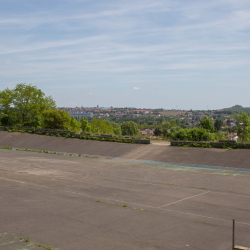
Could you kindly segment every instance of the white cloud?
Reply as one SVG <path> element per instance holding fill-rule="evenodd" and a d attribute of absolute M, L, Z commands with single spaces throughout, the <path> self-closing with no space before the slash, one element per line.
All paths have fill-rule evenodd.
<path fill-rule="evenodd" d="M 9 59 L 8 58 L 5 62 L 6 65 L 10 65 L 11 64 L 11 60 Z"/>
<path fill-rule="evenodd" d="M 142 89 L 139 87 L 135 87 L 132 89 L 137 90 Z"/>
<path fill-rule="evenodd" d="M 33 43 L 28 46 L 27 45 L 23 45 L 16 48 L 10 48 L 6 47 L 1 49 L 0 52 L 0 54 L 6 54 L 13 53 L 26 52 L 38 50 L 54 48 L 58 47 L 71 46 L 75 46 L 79 44 L 93 43 L 95 41 L 103 41 L 105 38 L 105 36 L 96 36 L 91 37 L 86 37 L 78 39 L 64 40 L 53 41 L 40 43 L 41 42 L 35 43 Z"/>

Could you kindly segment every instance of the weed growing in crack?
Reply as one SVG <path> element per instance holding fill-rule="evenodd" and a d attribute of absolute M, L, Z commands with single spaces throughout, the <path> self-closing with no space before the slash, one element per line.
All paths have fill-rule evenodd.
<path fill-rule="evenodd" d="M 27 239 L 24 241 L 29 243 L 30 241 L 30 240 L 27 236 Z"/>

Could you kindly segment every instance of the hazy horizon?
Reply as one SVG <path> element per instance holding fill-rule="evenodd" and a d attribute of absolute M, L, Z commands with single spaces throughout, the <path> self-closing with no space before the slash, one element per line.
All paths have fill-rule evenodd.
<path fill-rule="evenodd" d="M 220 109 L 209 109 L 209 107 L 206 108 L 208 109 L 178 109 L 178 106 L 177 108 L 169 109 L 165 109 L 161 107 L 156 108 L 144 107 L 128 107 L 130 106 L 124 107 L 106 106 L 106 107 L 97 105 L 95 106 L 57 106 L 57 108 L 97 108 L 106 109 L 104 108 L 110 109 L 108 108 L 117 109 L 156 109 L 173 110 L 183 110 L 190 111 L 188 110 L 197 111 L 205 111 L 222 110 Z M 233 108 L 231 107 L 235 106 L 239 104 L 237 104 L 230 107 L 225 107 L 221 109 Z M 242 107 L 243 108 L 250 108 L 250 107 L 244 107 L 240 105 L 238 105 Z"/>
<path fill-rule="evenodd" d="M 1 34 L 0 45 L 0 89 L 14 88 L 17 83 L 29 83 L 40 88 L 48 95 L 52 95 L 58 107 L 82 106 L 89 107 L 98 105 L 102 107 L 136 107 L 195 110 L 214 110 L 233 106 L 237 104 L 246 107 L 250 106 L 248 95 L 249 91 L 250 67 L 250 2 L 245 0 L 212 0 L 208 2 L 179 0 L 173 1 L 130 0 L 122 1 L 106 0 L 98 1 L 80 0 L 31 1 L 1 0 L 0 30 Z"/>

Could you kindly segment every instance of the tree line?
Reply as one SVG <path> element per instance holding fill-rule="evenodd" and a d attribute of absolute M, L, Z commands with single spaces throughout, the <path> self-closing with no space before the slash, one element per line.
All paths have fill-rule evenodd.
<path fill-rule="evenodd" d="M 21 83 L 16 85 L 14 89 L 7 88 L 0 92 L 0 125 L 30 126 L 47 128 L 51 129 L 68 130 L 78 132 L 83 132 L 109 134 L 135 136 L 139 136 L 139 129 L 151 128 L 155 128 L 154 135 L 159 136 L 181 139 L 198 140 L 204 140 L 211 139 L 213 140 L 225 138 L 225 134 L 220 132 L 223 125 L 223 121 L 220 117 L 214 121 L 208 117 L 200 120 L 200 124 L 193 128 L 189 128 L 185 127 L 186 120 L 178 118 L 174 119 L 159 117 L 161 118 L 146 117 L 130 118 L 122 118 L 100 119 L 96 118 L 92 119 L 87 118 L 77 119 L 70 117 L 69 113 L 65 111 L 56 109 L 56 104 L 51 96 L 47 96 L 39 89 L 35 86 L 28 84 Z M 241 114 L 235 114 L 234 117 L 237 121 L 237 127 L 235 128 L 239 137 L 243 140 L 249 140 L 250 130 L 250 121 L 247 113 L 242 112 Z"/>
<path fill-rule="evenodd" d="M 85 118 L 78 120 L 70 116 L 68 112 L 56 109 L 56 104 L 51 96 L 47 96 L 38 88 L 29 84 L 20 83 L 13 89 L 6 88 L 6 89 L 0 92 L 0 125 L 28 126 L 41 127 L 51 129 L 68 130 L 78 132 L 82 131 L 83 132 L 110 134 L 120 135 L 139 136 L 139 130 L 137 124 L 132 121 L 127 121 L 120 124 L 106 120 L 98 119 L 94 119 L 90 122 Z"/>
<path fill-rule="evenodd" d="M 228 134 L 220 132 L 223 122 L 221 119 L 216 119 L 215 122 L 210 117 L 205 117 L 200 120 L 200 126 L 192 128 L 181 128 L 175 124 L 172 128 L 170 123 L 165 123 L 162 129 L 158 128 L 155 129 L 155 135 L 167 137 L 177 139 L 184 140 L 184 139 L 197 141 L 198 140 L 210 140 L 227 139 L 226 136 Z M 238 125 L 236 128 L 239 139 L 243 141 L 248 141 L 250 138 L 250 121 L 249 117 L 247 113 L 242 112 L 238 117 Z M 165 128 L 171 127 L 170 132 Z"/>

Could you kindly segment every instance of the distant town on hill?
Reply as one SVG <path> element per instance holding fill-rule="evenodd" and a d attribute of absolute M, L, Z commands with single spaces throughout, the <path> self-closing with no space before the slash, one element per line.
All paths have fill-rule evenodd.
<path fill-rule="evenodd" d="M 159 127 L 160 128 L 166 124 L 172 124 L 182 128 L 191 128 L 200 127 L 200 120 L 205 118 L 205 116 L 212 119 L 216 123 L 221 123 L 219 130 L 223 131 L 229 135 L 227 136 L 236 136 L 240 122 L 239 116 L 242 111 L 250 114 L 250 107 L 243 107 L 239 105 L 235 105 L 235 106 L 218 110 L 193 110 L 163 109 L 162 108 L 156 109 L 147 109 L 145 108 L 139 109 L 131 107 L 118 108 L 112 107 L 58 107 L 58 109 L 67 111 L 72 116 L 79 120 L 84 116 L 90 123 L 94 118 L 98 118 L 107 120 L 121 124 L 122 122 L 129 121 L 134 121 L 140 130 L 141 134 L 155 134 L 154 130 Z"/>
<path fill-rule="evenodd" d="M 230 115 L 237 114 L 241 112 L 245 112 L 250 114 L 250 107 L 243 107 L 240 105 L 236 105 L 232 107 L 215 110 L 197 110 L 167 109 L 160 108 L 158 109 L 139 108 L 129 107 L 120 108 L 110 107 L 99 107 L 97 104 L 97 107 L 58 107 L 59 110 L 64 110 L 68 112 L 73 116 L 78 117 L 76 116 L 88 117 L 93 118 L 91 117 L 106 118 L 110 117 L 125 118 L 130 118 L 147 117 L 158 118 L 163 117 L 174 118 L 197 117 L 201 118 L 205 115 L 214 119 L 220 117 L 224 114 L 225 116 Z"/>

